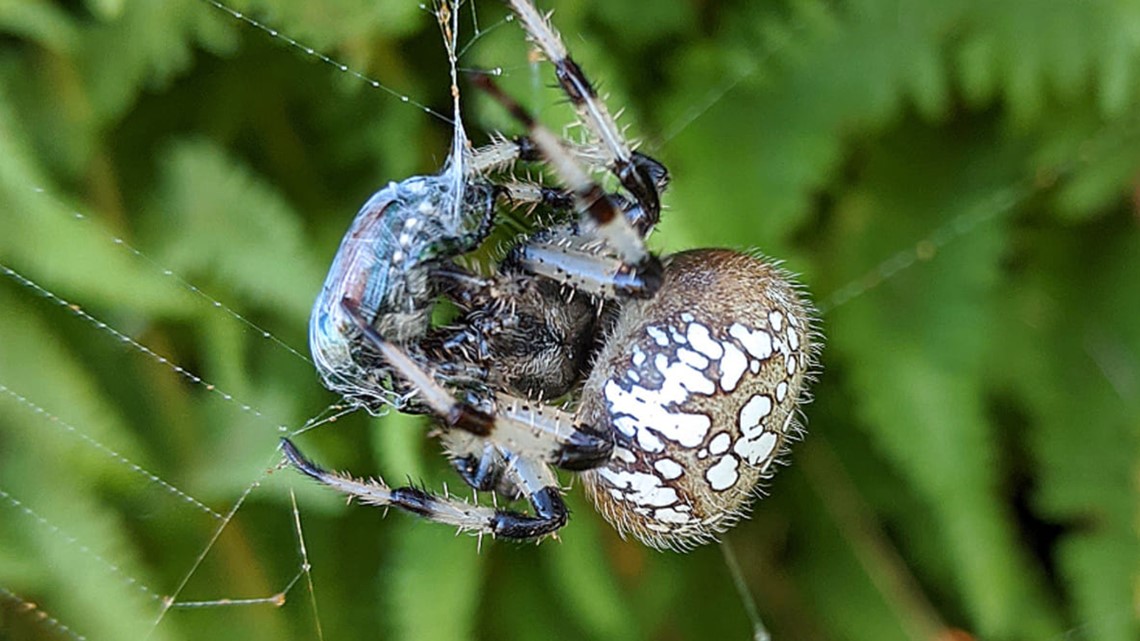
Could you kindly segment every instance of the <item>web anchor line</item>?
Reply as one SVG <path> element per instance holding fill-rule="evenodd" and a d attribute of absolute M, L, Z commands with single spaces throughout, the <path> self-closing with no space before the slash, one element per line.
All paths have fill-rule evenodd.
<path fill-rule="evenodd" d="M 120 578 L 123 582 L 137 590 L 150 599 L 160 603 L 164 600 L 163 596 L 124 571 L 121 566 L 111 561 L 82 542 L 76 537 L 38 513 L 25 503 L 1 488 L 0 498 L 10 506 L 52 534 L 99 563 L 110 573 Z"/>
<path fill-rule="evenodd" d="M 311 597 L 311 607 L 316 615 L 316 604 L 310 572 L 311 566 L 301 528 L 299 511 L 293 498 L 294 521 L 301 561 L 299 570 L 282 590 L 270 596 L 245 599 L 223 599 L 188 601 L 179 601 L 178 597 L 186 587 L 250 495 L 275 471 L 284 468 L 284 459 L 278 454 L 279 446 L 275 449 L 272 461 L 256 479 L 246 487 L 220 521 L 207 542 L 173 592 L 162 600 L 162 608 L 153 622 L 148 637 L 156 630 L 171 609 L 201 609 L 213 607 L 228 607 L 246 605 L 272 605 L 279 608 L 285 604 L 286 596 L 303 576 L 307 578 Z M 330 416 L 323 416 L 329 409 L 310 419 L 292 434 L 301 433 L 323 424 L 332 422 L 357 408 L 339 408 L 332 406 L 337 410 Z M 323 632 L 317 619 L 318 639 L 323 639 Z"/>
<path fill-rule="evenodd" d="M 1001 190 L 984 200 L 980 205 L 949 220 L 909 247 L 898 251 L 884 260 L 860 277 L 849 282 L 822 300 L 818 307 L 820 314 L 824 315 L 877 287 L 918 263 L 932 259 L 940 249 L 958 239 L 967 235 L 979 226 L 1009 212 L 1033 193 L 1033 189 L 1024 182 Z"/>
<path fill-rule="evenodd" d="M 239 400 L 231 394 L 221 389 L 166 357 L 161 355 L 105 322 L 100 320 L 84 310 L 81 306 L 59 296 L 4 264 L 0 262 L 0 272 L 44 298 L 64 308 L 101 331 L 128 345 L 195 384 L 201 386 L 239 408 L 244 412 L 267 422 L 271 420 L 259 410 L 250 405 Z M 289 428 L 281 423 L 275 426 L 278 432 L 289 433 Z"/>
<path fill-rule="evenodd" d="M 37 603 L 25 599 L 0 585 L 0 598 L 13 604 L 15 612 L 29 617 L 74 641 L 87 641 L 88 637 L 80 633 L 47 612 Z"/>
<path fill-rule="evenodd" d="M 72 211 L 71 215 L 74 219 L 91 225 L 99 229 L 112 244 L 122 248 L 135 257 L 143 261 L 163 276 L 171 279 L 182 288 L 203 299 L 213 308 L 220 310 L 259 334 L 263 338 L 276 344 L 291 354 L 308 363 L 313 363 L 309 357 L 258 325 L 248 318 L 207 293 L 172 270 L 163 266 L 151 258 L 141 250 L 133 246 L 123 238 L 115 235 L 96 223 L 96 219 L 78 211 Z M 31 188 L 34 193 L 49 199 L 50 192 L 42 187 L 36 186 Z"/>
<path fill-rule="evenodd" d="M 149 638 L 157 629 L 170 610 L 177 608 L 182 609 L 198 609 L 212 607 L 226 607 L 248 605 L 270 604 L 278 607 L 284 604 L 286 595 L 303 573 L 303 568 L 290 580 L 285 589 L 267 597 L 247 599 L 219 599 L 203 601 L 193 601 L 179 602 L 178 598 L 207 557 L 223 533 L 254 490 L 258 488 L 275 468 L 271 467 L 261 473 L 256 480 L 246 487 L 214 530 L 205 546 L 195 558 L 189 569 L 179 582 L 172 593 L 162 599 L 159 612 L 152 624 L 150 630 L 145 638 Z"/>
<path fill-rule="evenodd" d="M 818 306 L 820 314 L 824 316 L 829 312 L 874 289 L 917 263 L 932 260 L 939 250 L 970 233 L 980 226 L 1007 214 L 1036 194 L 1054 186 L 1060 181 L 1074 175 L 1080 168 L 1089 166 L 1110 152 L 1132 143 L 1140 128 L 1140 119 L 1134 119 L 1130 122 L 1116 123 L 1124 125 L 1118 135 L 1106 135 L 1112 125 L 1108 123 L 1078 144 L 1080 152 L 1051 167 L 1043 168 L 995 191 L 976 205 L 942 224 L 907 248 L 898 251 L 884 260 L 860 277 L 850 281 L 823 299 Z"/>
<path fill-rule="evenodd" d="M 310 601 L 310 606 L 313 613 L 317 634 L 318 641 L 324 641 L 323 632 L 316 599 L 315 587 L 313 582 L 307 548 L 302 528 L 300 513 L 294 492 L 290 488 L 290 496 L 299 550 L 302 560 L 301 570 L 306 579 Z"/>
<path fill-rule="evenodd" d="M 759 614 L 754 596 L 748 586 L 741 566 L 733 548 L 727 538 L 719 542 L 726 566 L 730 572 L 731 578 L 740 598 L 746 613 L 752 626 L 752 641 L 772 641 L 771 637 Z"/>
<path fill-rule="evenodd" d="M 308 575 L 310 567 L 302 538 L 300 545 L 304 554 L 300 568 L 282 590 L 267 597 L 243 598 L 227 598 L 211 600 L 178 602 L 175 597 L 185 586 L 194 574 L 193 570 L 186 576 L 173 595 L 165 596 L 129 574 L 118 564 L 111 561 L 82 542 L 76 537 L 37 512 L 25 503 L 1 488 L 0 498 L 10 506 L 68 544 L 99 563 L 110 573 L 151 600 L 160 604 L 160 612 L 155 627 L 170 609 L 197 609 L 211 607 L 226 607 L 270 604 L 279 607 L 285 604 L 286 596 L 302 577 Z M 206 548 L 197 558 L 194 565 L 194 571 L 199 566 L 246 499 L 270 472 L 266 471 L 248 487 L 223 519 Z M 28 603 L 1 587 L 0 595 L 21 603 Z M 67 626 L 53 619 L 61 630 L 71 630 Z M 295 512 L 298 537 L 300 537 L 299 518 Z M 84 639 L 81 635 L 71 634 L 73 638 Z"/>
<path fill-rule="evenodd" d="M 198 499 L 194 497 L 134 462 L 119 452 L 109 447 L 70 424 L 1 383 L 0 391 L 12 398 L 31 412 L 43 417 L 50 423 L 73 435 L 117 462 L 178 498 L 186 502 L 215 519 L 221 519 L 223 516 Z"/>
<path fill-rule="evenodd" d="M 370 77 L 327 55 L 251 17 L 216 0 L 199 0 L 202 2 L 228 15 L 233 18 L 267 34 L 273 38 L 283 41 L 289 46 L 332 67 L 340 72 L 348 74 L 362 81 L 373 88 L 381 90 L 405 103 L 415 106 L 425 113 L 446 123 L 454 125 L 454 121 L 449 117 L 408 96 L 393 89 L 375 79 Z"/>

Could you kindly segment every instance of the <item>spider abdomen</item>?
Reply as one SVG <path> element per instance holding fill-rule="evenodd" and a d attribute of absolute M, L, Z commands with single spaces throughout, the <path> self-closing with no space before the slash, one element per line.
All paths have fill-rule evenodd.
<path fill-rule="evenodd" d="M 623 534 L 629 533 L 652 547 L 686 549 L 715 537 L 742 516 L 761 481 L 771 475 L 774 461 L 799 430 L 796 409 L 805 395 L 805 379 L 814 362 L 811 308 L 782 271 L 759 257 L 728 250 L 708 249 L 680 253 L 667 258 L 663 286 L 651 300 L 626 302 L 585 385 L 580 417 L 597 428 L 613 430 L 617 444 L 611 462 L 586 474 L 585 485 L 599 511 Z"/>

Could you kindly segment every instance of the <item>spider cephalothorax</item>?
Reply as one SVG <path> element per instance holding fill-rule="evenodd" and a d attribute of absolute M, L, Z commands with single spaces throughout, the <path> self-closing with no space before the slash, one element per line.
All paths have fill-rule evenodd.
<path fill-rule="evenodd" d="M 365 204 L 344 239 L 312 315 L 309 340 L 325 385 L 368 407 L 432 413 L 441 419 L 443 440 L 457 471 L 470 486 L 528 500 L 534 514 L 473 504 L 411 487 L 397 488 L 326 471 L 303 457 L 290 441 L 283 442 L 286 456 L 301 472 L 367 503 L 399 508 L 467 530 L 515 540 L 552 534 L 568 519 L 553 467 L 581 472 L 598 510 L 619 530 L 653 546 L 681 549 L 712 539 L 745 512 L 759 484 L 799 429 L 796 417 L 819 344 L 808 303 L 783 272 L 759 255 L 716 249 L 694 250 L 658 259 L 642 242 L 660 216 L 660 195 L 669 180 L 663 164 L 632 149 L 551 25 L 527 0 L 509 0 L 529 36 L 554 66 L 560 84 L 595 141 L 574 145 L 556 138 L 485 76 L 475 81 L 526 126 L 528 135 L 469 151 L 456 107 L 456 135 L 451 158 L 440 175 L 415 177 L 383 188 Z M 491 232 L 497 207 L 521 203 L 577 214 L 521 237 L 490 276 L 462 269 L 455 259 L 477 248 Z M 490 178 L 519 161 L 545 161 L 566 186 L 560 189 Z M 612 171 L 626 194 L 607 193 L 582 169 L 582 163 Z M 460 310 L 454 322 L 434 327 L 431 314 L 439 299 L 447 299 Z M 439 11 L 446 34 L 455 30 L 454 12 Z M 547 405 L 544 400 L 570 395 L 570 407 Z"/>

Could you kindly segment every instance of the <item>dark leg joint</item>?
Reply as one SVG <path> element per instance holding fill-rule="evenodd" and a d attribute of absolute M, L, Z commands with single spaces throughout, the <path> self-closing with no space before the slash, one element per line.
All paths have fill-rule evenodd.
<path fill-rule="evenodd" d="M 537 146 L 529 136 L 517 136 L 511 140 L 517 146 L 519 160 L 527 162 L 536 162 L 544 160 L 541 152 Z"/>
<path fill-rule="evenodd" d="M 655 186 L 658 192 L 662 191 L 668 186 L 669 180 L 669 176 L 667 168 L 660 162 L 649 156 L 640 152 L 634 151 L 632 154 L 632 161 L 644 178 L 648 180 L 651 184 Z"/>
<path fill-rule="evenodd" d="M 391 490 L 391 499 L 393 505 L 409 512 L 426 517 L 431 517 L 435 512 L 433 505 L 437 501 L 428 493 L 415 487 L 400 487 Z"/>
<path fill-rule="evenodd" d="M 564 190 L 547 187 L 543 187 L 541 191 L 542 203 L 556 210 L 564 210 L 571 209 L 574 204 L 573 196 Z"/>
<path fill-rule="evenodd" d="M 619 293 L 634 298 L 651 298 L 661 286 L 663 279 L 663 267 L 660 261 L 656 256 L 651 255 L 637 265 L 624 267 L 614 276 L 614 286 Z"/>
<path fill-rule="evenodd" d="M 532 539 L 551 534 L 566 524 L 569 514 L 558 489 L 553 487 L 546 487 L 531 496 L 530 501 L 535 511 L 535 516 L 531 516 L 503 510 L 497 511 L 490 524 L 494 536 L 508 539 L 523 540 Z"/>
<path fill-rule="evenodd" d="M 570 100 L 575 106 L 582 105 L 588 98 L 596 98 L 596 92 L 579 66 L 570 58 L 568 57 L 560 61 L 553 61 L 559 83 Z"/>
<path fill-rule="evenodd" d="M 605 436 L 585 431 L 577 431 L 559 450 L 555 464 L 562 469 L 573 471 L 579 471 L 596 468 L 606 463 L 612 454 L 614 446 L 612 435 Z"/>
<path fill-rule="evenodd" d="M 631 162 L 620 162 L 615 168 L 615 172 L 621 183 L 634 197 L 641 205 L 647 217 L 651 219 L 659 219 L 660 203 L 658 189 L 648 167 L 639 164 L 640 159 L 636 158 Z M 654 161 L 663 172 L 665 169 Z M 643 160 L 649 157 L 641 156 Z"/>
<path fill-rule="evenodd" d="M 451 463 L 463 480 L 471 487 L 479 491 L 490 491 L 498 486 L 500 469 L 490 463 L 494 460 L 488 456 L 478 457 L 474 455 L 452 458 Z"/>
<path fill-rule="evenodd" d="M 448 426 L 464 430 L 478 436 L 488 436 L 493 432 L 494 418 L 490 415 L 465 404 L 457 403 L 451 407 L 445 419 Z"/>
<path fill-rule="evenodd" d="M 660 221 L 660 193 L 666 189 L 669 181 L 668 172 L 664 165 L 653 158 L 639 152 L 632 152 L 633 172 L 618 172 L 624 187 L 630 191 L 641 206 L 642 214 L 639 220 L 631 221 L 642 237 Z M 629 176 L 620 174 L 629 173 Z"/>
<path fill-rule="evenodd" d="M 610 199 L 608 195 L 604 193 L 598 185 L 594 184 L 584 193 L 579 192 L 581 199 L 586 203 L 588 203 L 587 208 L 588 213 L 599 226 L 609 224 L 618 214 L 618 208 L 614 201 Z"/>

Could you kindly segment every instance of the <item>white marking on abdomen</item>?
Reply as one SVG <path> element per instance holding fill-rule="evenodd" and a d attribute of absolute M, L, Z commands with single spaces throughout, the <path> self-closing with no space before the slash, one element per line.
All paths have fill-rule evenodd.
<path fill-rule="evenodd" d="M 609 404 L 610 415 L 615 416 L 614 424 L 624 433 L 631 436 L 637 435 L 639 443 L 652 446 L 653 438 L 642 438 L 641 433 L 650 429 L 685 447 L 695 447 L 703 441 L 711 425 L 711 419 L 703 414 L 692 414 L 680 412 L 670 412 L 666 407 L 671 404 L 682 404 L 689 396 L 677 381 L 667 377 L 661 390 L 652 390 L 635 385 L 628 392 L 614 381 L 607 381 L 604 392 Z M 659 446 L 649 451 L 661 451 Z"/>
<path fill-rule="evenodd" d="M 731 436 L 726 432 L 720 432 L 711 440 L 708 446 L 708 451 L 715 455 L 718 455 L 726 452 L 731 444 Z"/>
<path fill-rule="evenodd" d="M 627 491 L 622 493 L 622 498 L 635 504 L 643 506 L 663 507 L 671 505 L 677 502 L 679 498 L 674 488 L 664 486 L 661 478 L 655 475 L 646 473 L 617 471 L 607 468 L 601 468 L 598 473 L 611 484 Z"/>
<path fill-rule="evenodd" d="M 764 432 L 756 439 L 739 439 L 734 446 L 734 451 L 745 459 L 751 465 L 756 466 L 759 462 L 768 458 L 774 450 L 778 439 L 775 433 L 771 432 Z"/>
<path fill-rule="evenodd" d="M 687 337 L 689 342 L 692 347 L 710 358 L 714 360 L 719 360 L 723 353 L 723 349 L 719 343 L 711 338 L 708 328 L 701 324 L 697 323 L 689 324 L 687 332 Z"/>
<path fill-rule="evenodd" d="M 684 363 L 694 368 L 703 370 L 708 367 L 709 363 L 708 359 L 697 352 L 686 348 L 681 348 L 677 350 L 677 357 Z"/>
<path fill-rule="evenodd" d="M 666 458 L 658 460 L 654 462 L 654 467 L 662 476 L 665 480 L 672 480 L 680 477 L 683 473 L 683 467 L 674 460 Z"/>
<path fill-rule="evenodd" d="M 729 330 L 729 334 L 741 342 L 747 351 L 755 357 L 761 360 L 767 359 L 772 353 L 772 337 L 768 332 L 761 330 L 752 330 L 738 323 L 734 323 Z"/>
<path fill-rule="evenodd" d="M 705 475 L 711 487 L 717 491 L 722 491 L 730 487 L 736 483 L 739 477 L 737 470 L 739 463 L 735 456 L 731 454 L 726 454 L 715 464 L 707 470 Z"/>
<path fill-rule="evenodd" d="M 771 412 L 773 406 L 770 397 L 759 394 L 752 397 L 741 409 L 739 415 L 739 425 L 745 438 L 755 438 L 763 428 L 758 429 L 763 421 Z"/>
<path fill-rule="evenodd" d="M 687 523 L 693 520 L 692 515 L 684 512 L 679 511 L 674 508 L 668 507 L 666 508 L 660 508 L 654 511 L 654 518 L 665 523 L 671 523 L 682 524 Z"/>
<path fill-rule="evenodd" d="M 781 381 L 776 388 L 776 398 L 777 402 L 783 402 L 787 395 L 788 385 L 786 381 Z"/>
<path fill-rule="evenodd" d="M 734 345 L 730 343 L 723 343 L 724 355 L 720 362 L 721 375 L 720 384 L 721 389 L 727 392 L 731 392 L 735 389 L 744 373 L 747 368 L 748 362 L 746 357 L 743 352 Z"/>

